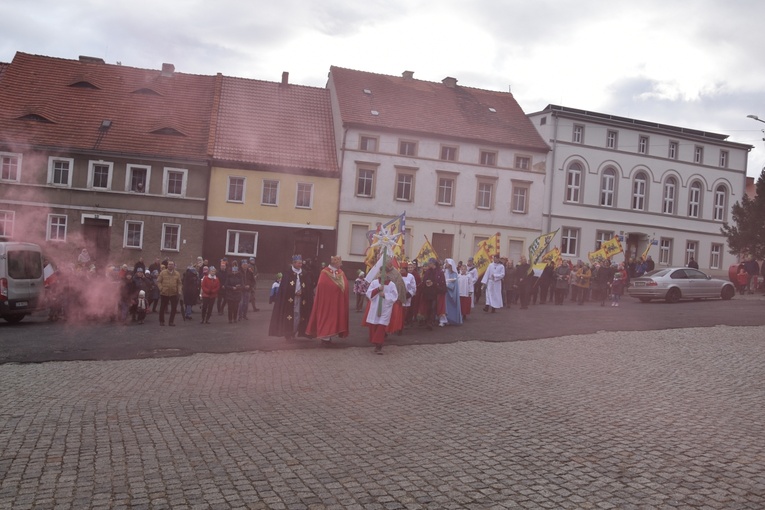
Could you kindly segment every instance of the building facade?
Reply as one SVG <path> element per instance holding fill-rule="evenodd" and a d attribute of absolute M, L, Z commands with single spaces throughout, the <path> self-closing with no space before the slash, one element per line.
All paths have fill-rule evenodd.
<path fill-rule="evenodd" d="M 586 260 L 589 252 L 599 249 L 602 242 L 616 235 L 621 236 L 626 259 L 641 257 L 647 248 L 657 267 L 685 266 L 692 256 L 702 270 L 723 276 L 736 260 L 726 249 L 726 240 L 719 230 L 725 221 L 730 221 L 730 207 L 745 194 L 748 153 L 752 146 L 729 141 L 727 135 L 712 133 L 553 105 L 548 105 L 544 110 L 528 115 L 540 134 L 552 147 L 547 166 L 547 193 L 544 206 L 544 230 L 561 230 L 555 242 L 565 258 Z"/>

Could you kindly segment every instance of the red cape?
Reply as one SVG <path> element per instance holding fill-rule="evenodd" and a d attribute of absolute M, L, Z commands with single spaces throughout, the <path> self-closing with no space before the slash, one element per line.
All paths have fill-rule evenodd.
<path fill-rule="evenodd" d="M 348 281 L 342 270 L 338 269 L 337 274 L 333 277 L 330 267 L 326 267 L 321 272 L 317 283 L 313 306 L 306 330 L 306 334 L 313 337 L 323 337 L 337 336 L 342 338 L 347 336 L 349 331 L 349 286 Z"/>

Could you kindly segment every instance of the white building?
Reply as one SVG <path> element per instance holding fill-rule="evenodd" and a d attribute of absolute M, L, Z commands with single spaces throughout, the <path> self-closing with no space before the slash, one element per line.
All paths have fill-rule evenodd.
<path fill-rule="evenodd" d="M 441 83 L 416 80 L 410 71 L 396 77 L 332 67 L 327 85 L 330 91 L 342 175 L 338 220 L 338 251 L 346 261 L 362 263 L 367 245 L 365 234 L 379 222 L 391 219 L 406 211 L 406 256 L 414 257 L 427 236 L 442 260 L 446 257 L 464 261 L 475 253 L 478 242 L 500 231 L 502 254 L 517 260 L 541 230 L 544 197 L 545 161 L 549 149 L 510 93 L 483 90 L 459 86 L 454 78 L 447 78 Z"/>
<path fill-rule="evenodd" d="M 653 238 L 657 243 L 649 252 L 658 267 L 687 265 L 689 258 L 694 256 L 701 269 L 721 276 L 737 259 L 727 251 L 725 238 L 719 231 L 724 222 L 730 220 L 731 205 L 742 198 L 745 191 L 748 153 L 752 146 L 728 141 L 728 136 L 548 104 L 544 110 L 528 115 L 537 129 L 553 149 L 547 161 L 547 194 L 544 206 L 544 230 L 561 229 L 556 242 L 566 258 L 586 260 L 588 252 L 598 250 L 601 242 L 618 234 L 623 236 L 623 246 L 628 257 L 640 257 Z"/>

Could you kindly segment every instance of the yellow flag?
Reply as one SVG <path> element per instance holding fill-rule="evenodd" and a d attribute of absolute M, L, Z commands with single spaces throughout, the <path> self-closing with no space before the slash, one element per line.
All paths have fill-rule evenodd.
<path fill-rule="evenodd" d="M 623 249 L 620 241 L 618 236 L 615 235 L 612 239 L 603 242 L 600 249 L 604 251 L 608 259 L 619 253 L 623 253 Z"/>
<path fill-rule="evenodd" d="M 425 236 L 425 241 L 417 255 L 416 259 L 419 267 L 425 267 L 427 264 L 429 259 L 432 258 L 438 259 L 437 255 L 429 240 Z"/>
<path fill-rule="evenodd" d="M 493 257 L 488 254 L 484 247 L 479 247 L 478 252 L 474 255 L 473 259 L 474 265 L 477 270 L 478 276 L 479 281 L 491 262 Z"/>
<path fill-rule="evenodd" d="M 546 263 L 550 261 L 554 263 L 560 258 L 561 258 L 561 254 L 560 249 L 556 246 L 551 250 L 543 255 L 540 260 L 541 263 Z"/>
<path fill-rule="evenodd" d="M 605 250 L 602 247 L 601 249 L 588 253 L 588 258 L 591 264 L 602 263 L 606 260 L 610 258 Z"/>
<path fill-rule="evenodd" d="M 541 256 L 544 251 L 558 232 L 558 230 L 537 237 L 529 246 L 528 253 L 529 251 L 529 263 L 533 265 L 539 262 Z"/>
<path fill-rule="evenodd" d="M 478 243 L 478 248 L 484 250 L 487 255 L 491 258 L 495 255 L 500 255 L 500 234 L 499 232 L 485 240 Z"/>

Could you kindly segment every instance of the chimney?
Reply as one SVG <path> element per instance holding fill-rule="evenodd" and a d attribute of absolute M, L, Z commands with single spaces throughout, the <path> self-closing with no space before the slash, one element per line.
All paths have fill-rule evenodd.
<path fill-rule="evenodd" d="M 411 80 L 413 79 L 413 76 L 414 72 L 412 71 L 405 71 L 401 74 L 404 79 Z"/>
<path fill-rule="evenodd" d="M 175 69 L 174 65 L 170 63 L 163 63 L 162 66 L 161 76 L 168 77 L 172 77 Z"/>
<path fill-rule="evenodd" d="M 285 71 L 282 74 L 282 76 L 281 85 L 285 86 L 289 84 L 289 72 Z"/>
<path fill-rule="evenodd" d="M 450 88 L 454 88 L 456 87 L 457 79 L 452 77 L 447 77 L 442 80 L 442 83 L 446 86 Z"/>
<path fill-rule="evenodd" d="M 105 64 L 104 60 L 100 58 L 88 56 L 80 55 L 79 57 L 79 61 L 84 63 L 101 64 Z"/>

